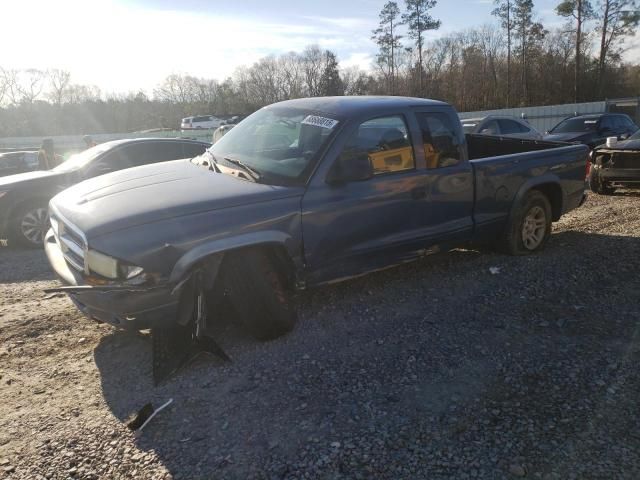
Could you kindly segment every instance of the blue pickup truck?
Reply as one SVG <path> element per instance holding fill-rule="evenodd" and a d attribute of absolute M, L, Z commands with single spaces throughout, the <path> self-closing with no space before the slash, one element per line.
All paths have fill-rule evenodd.
<path fill-rule="evenodd" d="M 454 108 L 442 102 L 413 98 L 389 97 L 332 97 L 293 100 L 267 106 L 244 120 L 207 151 L 194 159 L 146 165 L 89 179 L 62 192 L 50 201 L 50 228 L 44 240 L 48 259 L 77 307 L 90 318 L 122 327 L 170 332 L 174 335 L 204 335 L 217 313 L 211 306 L 221 298 L 231 304 L 238 319 L 257 337 L 268 340 L 294 327 L 297 315 L 289 297 L 295 290 L 354 277 L 468 243 L 494 244 L 506 252 L 520 256 L 540 250 L 549 238 L 552 222 L 583 203 L 585 172 L 588 150 L 587 146 L 464 134 Z"/>

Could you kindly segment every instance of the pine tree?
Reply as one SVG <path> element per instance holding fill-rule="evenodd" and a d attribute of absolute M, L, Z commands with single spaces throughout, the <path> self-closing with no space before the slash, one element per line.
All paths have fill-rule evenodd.
<path fill-rule="evenodd" d="M 378 44 L 380 50 L 377 56 L 378 64 L 387 69 L 388 84 L 387 87 L 388 92 L 392 94 L 395 92 L 396 56 L 396 52 L 401 46 L 400 41 L 403 37 L 397 34 L 397 29 L 399 26 L 398 18 L 400 14 L 400 10 L 396 2 L 388 1 L 384 6 L 379 15 L 379 27 L 373 31 L 372 39 Z"/>
<path fill-rule="evenodd" d="M 494 0 L 496 7 L 491 13 L 500 20 L 502 28 L 506 31 L 507 37 L 507 75 L 506 98 L 506 107 L 510 108 L 511 88 L 511 64 L 512 42 L 512 38 L 514 26 L 513 7 L 514 0 Z"/>
<path fill-rule="evenodd" d="M 423 75 L 424 71 L 423 64 L 423 48 L 424 42 L 423 33 L 429 30 L 435 30 L 439 28 L 442 22 L 434 19 L 429 12 L 436 4 L 436 0 L 405 0 L 406 10 L 402 15 L 403 23 L 407 25 L 408 34 L 410 38 L 414 40 L 418 51 L 419 94 L 423 96 Z"/>

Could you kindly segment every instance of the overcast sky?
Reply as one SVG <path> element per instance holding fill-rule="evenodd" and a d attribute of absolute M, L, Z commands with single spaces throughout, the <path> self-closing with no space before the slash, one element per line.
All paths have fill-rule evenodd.
<path fill-rule="evenodd" d="M 74 82 L 98 85 L 105 92 L 118 92 L 142 89 L 149 91 L 167 75 L 173 73 L 186 73 L 202 77 L 224 79 L 240 65 L 248 65 L 265 55 L 301 50 L 307 45 L 314 43 L 337 52 L 342 65 L 358 65 L 366 69 L 370 66 L 377 47 L 370 39 L 372 29 L 377 26 L 379 12 L 386 0 L 223 0 L 0 0 L 1 25 L 0 32 L 0 66 L 7 68 L 61 68 L 71 71 Z M 491 14 L 493 0 L 440 0 L 432 15 L 442 21 L 442 29 L 428 34 L 430 38 L 495 21 Z M 559 0 L 536 0 L 536 10 L 539 18 L 549 27 L 561 24 L 562 20 L 554 15 L 553 10 Z M 636 49 L 626 57 L 638 61 Z"/>

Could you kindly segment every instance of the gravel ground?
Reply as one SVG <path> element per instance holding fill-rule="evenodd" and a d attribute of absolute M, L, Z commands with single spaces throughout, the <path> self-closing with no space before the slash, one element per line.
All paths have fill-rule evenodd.
<path fill-rule="evenodd" d="M 255 343 L 239 331 L 227 330 L 222 342 L 233 362 L 203 356 L 161 387 L 152 386 L 150 336 L 127 333 L 83 319 L 67 298 L 44 299 L 42 289 L 56 284 L 41 252 L 0 249 L 0 478 L 220 478 L 231 479 L 450 478 L 631 479 L 640 478 L 640 383 L 635 366 L 640 358 L 639 330 L 640 196 L 631 193 L 608 197 L 590 196 L 588 203 L 559 222 L 544 253 L 518 258 L 463 249 L 299 296 L 300 321 L 293 334 L 269 343 Z M 136 437 L 124 424 L 147 401 L 157 406 L 170 398 L 175 400 Z"/>

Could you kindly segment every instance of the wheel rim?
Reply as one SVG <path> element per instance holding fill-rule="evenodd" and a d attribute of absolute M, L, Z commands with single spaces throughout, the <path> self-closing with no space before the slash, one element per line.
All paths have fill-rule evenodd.
<path fill-rule="evenodd" d="M 23 217 L 20 224 L 21 232 L 26 239 L 33 244 L 42 244 L 48 224 L 48 216 L 45 208 L 37 208 L 27 212 Z"/>
<path fill-rule="evenodd" d="M 524 246 L 529 250 L 533 250 L 540 246 L 545 237 L 547 225 L 546 216 L 544 209 L 538 206 L 533 206 L 528 212 L 524 219 L 522 230 L 522 238 Z"/>

